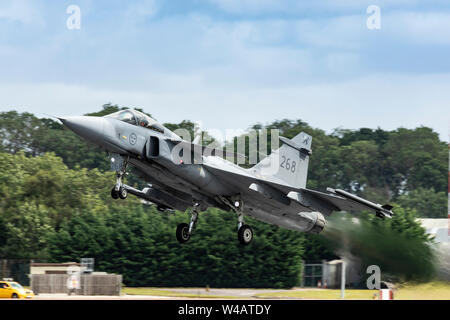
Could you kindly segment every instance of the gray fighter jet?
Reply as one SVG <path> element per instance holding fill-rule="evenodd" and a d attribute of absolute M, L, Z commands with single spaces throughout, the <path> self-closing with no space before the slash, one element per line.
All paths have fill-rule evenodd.
<path fill-rule="evenodd" d="M 238 241 L 246 246 L 253 238 L 253 230 L 244 223 L 244 216 L 251 216 L 258 220 L 292 230 L 314 233 L 319 233 L 325 228 L 325 217 L 335 211 L 358 212 L 371 209 L 379 218 L 391 217 L 393 213 L 389 204 L 381 205 L 366 200 L 340 189 L 327 189 L 327 193 L 306 189 L 308 165 L 311 154 L 312 137 L 303 132 L 291 139 L 279 137 L 283 145 L 251 168 L 244 168 L 226 159 L 231 154 L 184 140 L 178 135 L 163 126 L 150 117 L 138 111 L 127 109 L 103 117 L 81 116 L 58 118 L 68 128 L 85 139 L 107 150 L 111 155 L 111 164 L 116 173 L 116 183 L 110 194 L 115 199 L 125 199 L 129 193 L 157 205 L 158 210 L 176 209 L 182 211 L 190 209 L 191 215 L 190 223 L 179 223 L 176 232 L 176 237 L 180 243 L 188 242 L 195 229 L 199 213 L 211 206 L 236 213 L 238 222 Z M 128 165 L 133 165 L 150 184 L 141 191 L 123 183 L 122 179 L 126 173 Z"/>

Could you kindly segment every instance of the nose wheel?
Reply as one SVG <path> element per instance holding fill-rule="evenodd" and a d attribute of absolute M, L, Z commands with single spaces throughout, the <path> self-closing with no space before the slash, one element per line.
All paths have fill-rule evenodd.
<path fill-rule="evenodd" d="M 123 187 L 119 187 L 119 190 L 116 190 L 116 187 L 113 187 L 111 190 L 111 197 L 114 199 L 118 199 L 118 198 L 122 199 L 126 199 L 128 195 L 128 191 L 124 188 Z"/>
<path fill-rule="evenodd" d="M 116 185 L 112 188 L 111 193 L 111 197 L 114 199 L 126 199 L 128 194 L 128 190 L 123 187 L 122 177 L 126 174 L 126 170 L 128 162 L 128 158 L 124 159 L 124 157 L 123 157 L 118 154 L 112 154 L 111 159 L 111 168 L 116 171 Z"/>

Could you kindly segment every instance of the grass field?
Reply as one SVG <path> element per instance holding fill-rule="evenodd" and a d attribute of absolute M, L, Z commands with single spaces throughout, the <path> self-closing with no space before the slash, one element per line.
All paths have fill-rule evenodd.
<path fill-rule="evenodd" d="M 144 295 L 155 296 L 170 297 L 193 298 L 202 298 L 225 299 L 233 299 L 238 298 L 234 296 L 206 294 L 202 293 L 206 289 L 199 289 L 197 293 L 187 293 L 172 291 L 169 289 L 164 289 L 141 287 L 137 288 L 126 287 L 122 289 L 122 294 L 133 295 Z"/>
<path fill-rule="evenodd" d="M 265 293 L 256 295 L 256 297 L 261 298 L 289 298 L 312 299 L 341 299 L 341 291 L 333 289 L 323 289 L 321 290 L 295 290 L 287 291 L 272 293 Z M 378 292 L 377 290 L 345 290 L 345 299 L 359 299 L 357 300 L 365 299 L 363 300 L 373 299 L 374 294 Z"/>
<path fill-rule="evenodd" d="M 396 294 L 396 298 L 404 300 L 414 300 L 418 299 L 427 300 L 450 300 L 450 282 L 434 282 L 430 283 L 416 285 L 406 285 L 400 288 Z"/>
<path fill-rule="evenodd" d="M 167 288 L 163 289 L 155 288 L 129 288 L 127 287 L 122 290 L 122 294 L 133 295 L 143 295 L 169 297 L 192 298 L 234 299 L 252 298 L 269 299 L 287 299 L 291 298 L 304 299 L 340 299 L 341 295 L 340 290 L 330 289 L 296 289 L 286 290 L 266 289 L 262 290 L 256 289 L 247 289 L 253 293 L 249 295 L 241 295 L 239 290 L 244 289 L 221 289 L 217 291 L 222 294 L 215 294 L 215 289 L 211 289 L 211 292 L 206 292 L 204 288 L 195 289 L 191 288 L 187 288 L 185 293 L 182 288 L 172 290 Z M 394 299 L 399 300 L 450 300 L 450 282 L 433 282 L 424 284 L 406 284 L 399 287 L 394 293 Z M 368 300 L 377 299 L 378 290 L 361 290 L 347 289 L 345 292 L 345 299 Z"/>
<path fill-rule="evenodd" d="M 429 283 L 417 285 L 418 284 L 408 284 L 401 286 L 396 290 L 394 292 L 394 299 L 399 300 L 450 300 L 450 283 L 436 282 Z M 257 295 L 257 297 L 264 298 L 264 297 L 283 298 L 323 299 L 340 299 L 341 295 L 340 290 L 326 289 L 322 290 L 311 290 L 299 291 L 293 290 L 289 291 L 279 292 L 274 295 L 273 293 L 265 293 Z M 377 299 L 378 290 L 355 290 L 349 289 L 345 291 L 345 299 Z"/>

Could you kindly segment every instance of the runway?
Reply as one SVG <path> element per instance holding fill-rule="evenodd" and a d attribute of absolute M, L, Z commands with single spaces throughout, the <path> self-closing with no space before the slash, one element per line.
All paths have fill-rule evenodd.
<path fill-rule="evenodd" d="M 235 300 L 244 299 L 258 300 L 267 299 L 279 299 L 278 294 L 286 294 L 290 292 L 294 293 L 303 291 L 320 290 L 322 289 L 300 288 L 288 289 L 284 290 L 272 289 L 251 289 L 229 288 L 215 288 L 211 289 L 199 288 L 127 288 L 123 291 L 129 291 L 135 289 L 137 291 L 150 292 L 153 294 L 130 294 L 122 292 L 120 296 L 115 296 L 97 295 L 93 296 L 77 295 L 69 295 L 62 293 L 56 293 L 52 294 L 46 293 L 39 294 L 30 300 L 182 300 L 191 299 L 195 300 L 204 299 L 210 300 L 219 299 Z M 284 299 L 296 299 L 295 293 L 293 297 L 284 297 Z"/>

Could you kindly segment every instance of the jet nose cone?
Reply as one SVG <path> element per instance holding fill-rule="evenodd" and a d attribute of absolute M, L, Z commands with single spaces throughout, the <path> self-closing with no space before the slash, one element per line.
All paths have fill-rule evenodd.
<path fill-rule="evenodd" d="M 70 117 L 58 118 L 63 124 L 75 133 L 80 136 L 95 143 L 100 143 L 104 139 L 103 135 L 105 122 L 105 119 L 101 117 L 83 116 L 76 116 Z"/>

